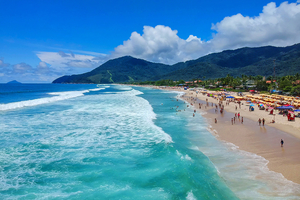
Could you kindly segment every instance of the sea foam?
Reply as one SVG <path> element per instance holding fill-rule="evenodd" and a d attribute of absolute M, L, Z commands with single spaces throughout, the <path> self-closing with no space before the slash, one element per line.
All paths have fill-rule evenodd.
<path fill-rule="evenodd" d="M 31 100 L 16 102 L 5 104 L 0 104 L 0 110 L 4 111 L 5 110 L 10 110 L 25 107 L 35 106 L 43 104 L 50 103 L 58 101 L 64 100 L 81 96 L 85 95 L 83 94 L 89 92 L 89 90 L 85 90 L 81 91 L 75 91 L 61 92 L 57 92 L 47 93 L 50 95 L 54 95 L 53 97 L 49 97 Z"/>

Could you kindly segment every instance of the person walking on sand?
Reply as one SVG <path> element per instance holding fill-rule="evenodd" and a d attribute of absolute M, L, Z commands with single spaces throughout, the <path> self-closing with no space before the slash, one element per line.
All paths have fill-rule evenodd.
<path fill-rule="evenodd" d="M 263 127 L 265 123 L 265 119 L 263 117 L 262 122 Z"/>
<path fill-rule="evenodd" d="M 217 119 L 215 117 L 215 123 L 217 123 Z"/>
<path fill-rule="evenodd" d="M 241 123 L 243 124 L 243 116 L 241 119 Z"/>
<path fill-rule="evenodd" d="M 281 147 L 283 147 L 284 142 L 282 138 L 281 141 Z"/>
<path fill-rule="evenodd" d="M 233 118 L 231 118 L 232 126 L 233 124 Z"/>
<path fill-rule="evenodd" d="M 261 121 L 260 117 L 258 121 L 259 125 L 260 127 L 261 125 Z"/>

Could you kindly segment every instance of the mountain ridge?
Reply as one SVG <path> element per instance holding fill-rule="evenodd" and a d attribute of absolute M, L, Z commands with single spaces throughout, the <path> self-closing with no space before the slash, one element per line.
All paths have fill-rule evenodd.
<path fill-rule="evenodd" d="M 117 83 L 139 81 L 154 81 L 162 79 L 181 80 L 202 79 L 203 77 L 210 78 L 216 78 L 225 77 L 228 73 L 233 76 L 250 75 L 259 75 L 268 76 L 273 75 L 273 69 L 275 66 L 276 75 L 290 75 L 300 73 L 300 43 L 285 47 L 263 46 L 265 47 L 245 47 L 233 50 L 225 50 L 221 52 L 209 54 L 198 58 L 198 59 L 181 62 L 171 65 L 156 63 L 128 56 L 121 57 L 110 60 L 89 72 L 82 74 L 61 77 L 53 81 L 53 83 Z"/>

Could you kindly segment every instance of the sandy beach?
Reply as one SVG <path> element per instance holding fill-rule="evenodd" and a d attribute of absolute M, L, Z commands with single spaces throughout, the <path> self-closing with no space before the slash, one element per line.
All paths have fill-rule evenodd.
<path fill-rule="evenodd" d="M 183 88 L 162 88 L 154 87 L 157 89 L 164 89 L 182 92 L 186 92 L 182 99 L 193 105 L 195 109 L 204 111 L 207 113 L 203 115 L 211 126 L 208 130 L 220 140 L 232 143 L 237 146 L 242 150 L 256 154 L 263 157 L 269 161 L 268 168 L 272 171 L 280 173 L 287 179 L 299 184 L 300 184 L 300 174 L 299 170 L 300 166 L 300 119 L 298 118 L 294 121 L 288 121 L 286 117 L 276 114 L 275 119 L 277 123 L 270 123 L 274 117 L 264 110 L 260 110 L 256 107 L 254 111 L 249 112 L 249 106 L 244 104 L 239 107 L 239 105 L 232 102 L 227 105 L 224 102 L 224 111 L 222 115 L 217 108 L 217 112 L 214 104 L 218 104 L 218 100 L 196 92 L 182 89 Z M 231 120 L 235 115 L 235 113 L 240 113 L 240 119 L 236 118 L 236 122 L 232 124 Z M 265 126 L 259 125 L 258 120 L 260 118 L 265 118 Z M 282 148 L 281 146 L 281 139 L 285 140 Z M 199 109 L 199 103 L 202 105 Z M 243 124 L 241 121 L 243 116 Z M 215 123 L 215 119 L 217 119 L 217 123 Z"/>

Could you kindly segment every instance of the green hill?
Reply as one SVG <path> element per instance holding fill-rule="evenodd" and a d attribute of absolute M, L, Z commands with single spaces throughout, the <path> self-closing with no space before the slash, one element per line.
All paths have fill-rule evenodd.
<path fill-rule="evenodd" d="M 90 72 L 82 74 L 69 76 L 64 76 L 57 79 L 52 82 L 55 83 L 116 83 L 132 81 L 138 81 L 136 80 L 143 81 L 150 80 L 154 77 L 158 77 L 162 74 L 168 73 L 176 70 L 179 68 L 172 68 L 172 66 L 163 64 L 149 62 L 141 59 L 137 59 L 130 56 L 123 57 L 107 61 L 107 62 L 95 69 Z"/>
<path fill-rule="evenodd" d="M 177 63 L 173 65 L 168 65 L 150 62 L 128 56 L 110 60 L 90 72 L 78 75 L 66 76 L 61 77 L 53 81 L 53 83 L 117 83 L 135 81 L 143 81 L 150 80 L 154 81 L 162 79 L 181 80 L 179 79 L 188 80 L 195 79 L 204 77 L 209 78 L 217 78 L 224 77 L 228 74 L 235 76 L 241 76 L 242 74 L 255 76 L 258 75 L 268 76 L 273 75 L 273 69 L 275 65 L 276 76 L 293 75 L 300 72 L 300 44 L 294 44 L 296 45 L 285 47 L 275 47 L 271 46 L 252 48 L 247 47 L 234 50 L 227 50 L 219 53 L 215 53 L 204 56 L 197 59 L 184 62 Z"/>

